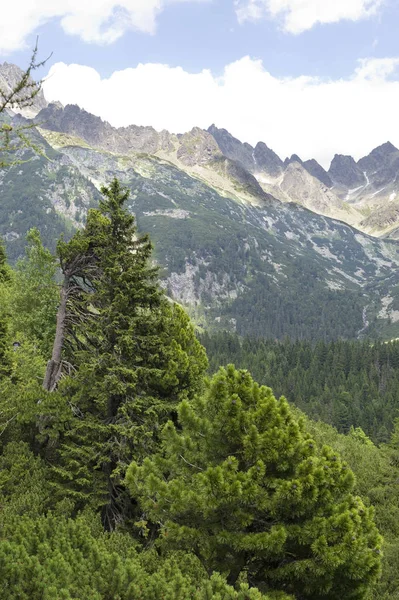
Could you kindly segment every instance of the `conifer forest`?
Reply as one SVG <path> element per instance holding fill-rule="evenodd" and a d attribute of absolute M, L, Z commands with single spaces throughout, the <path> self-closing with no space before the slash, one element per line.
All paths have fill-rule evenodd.
<path fill-rule="evenodd" d="M 172 247 L 165 225 L 152 236 L 148 221 L 133 214 L 131 186 L 114 174 L 105 178 L 78 226 L 61 227 L 61 221 L 48 221 L 47 234 L 32 225 L 18 242 L 23 252 L 9 253 L 10 238 L 0 243 L 0 600 L 399 600 L 399 342 L 383 336 L 384 326 L 375 317 L 371 336 L 363 335 L 362 321 L 371 309 L 360 292 L 324 291 L 332 306 L 325 329 L 314 312 L 309 337 L 296 309 L 276 322 L 283 299 L 270 300 L 276 289 L 257 278 L 256 292 L 265 326 L 257 329 L 253 289 L 240 313 L 249 279 L 241 285 L 241 300 L 232 299 L 236 327 L 224 328 L 222 317 L 208 318 L 206 294 L 194 309 L 172 298 L 173 286 L 166 283 L 160 254 Z M 37 141 L 35 126 L 27 119 L 10 117 L 8 110 L 30 106 L 41 89 L 29 78 L 38 65 L 35 53 L 25 78 L 8 94 L 0 89 L 0 173 L 34 164 L 41 165 L 48 150 Z M 345 321 L 335 327 L 343 306 L 358 316 L 345 335 Z M 217 265 L 230 264 L 236 278 L 245 268 L 220 251 Z M 310 315 L 313 306 L 305 301 L 305 288 L 299 288 L 302 314 Z M 310 265 L 305 276 L 313 277 L 317 300 L 320 271 Z M 198 288 L 206 278 L 206 262 L 193 275 Z M 193 258 L 198 251 L 197 242 L 187 234 Z M 0 193 L 9 202 L 11 186 Z M 218 247 L 218 237 L 212 237 L 212 248 Z"/>

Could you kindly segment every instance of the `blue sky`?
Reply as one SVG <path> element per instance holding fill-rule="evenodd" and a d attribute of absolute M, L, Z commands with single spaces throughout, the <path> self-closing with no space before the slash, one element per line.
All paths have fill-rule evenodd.
<path fill-rule="evenodd" d="M 113 71 L 135 66 L 139 63 L 159 62 L 174 66 L 180 66 L 191 72 L 200 71 L 205 68 L 210 69 L 216 74 L 220 73 L 225 65 L 247 55 L 261 59 L 269 71 L 275 75 L 296 76 L 304 74 L 337 78 L 350 75 L 357 60 L 362 57 L 383 57 L 396 55 L 398 51 L 399 4 L 392 0 L 383 7 L 375 17 L 351 21 L 343 20 L 337 23 L 317 25 L 299 35 L 294 35 L 284 32 L 276 20 L 265 18 L 238 24 L 233 0 L 213 0 L 213 2 L 179 3 L 167 6 L 157 19 L 157 30 L 153 36 L 138 30 L 127 32 L 113 44 L 106 45 L 85 43 L 77 36 L 68 35 L 63 31 L 59 19 L 53 18 L 47 23 L 37 27 L 25 39 L 29 48 L 34 44 L 36 35 L 39 34 L 42 56 L 54 52 L 49 65 L 56 62 L 87 64 L 93 67 L 104 77 L 108 77 Z M 6 52 L 0 52 L 0 59 L 24 65 L 29 55 L 29 50 Z M 326 2 L 335 0 L 320 0 Z"/>
<path fill-rule="evenodd" d="M 326 165 L 334 152 L 364 154 L 389 138 L 399 146 L 399 131 L 394 122 L 394 106 L 399 100 L 397 78 L 399 7 L 395 0 L 173 0 L 86 0 L 86 10 L 81 0 L 37 0 L 37 8 L 33 12 L 30 0 L 14 0 L 5 10 L 0 28 L 0 61 L 6 60 L 24 67 L 36 36 L 40 35 L 40 56 L 53 55 L 45 68 L 52 74 L 44 92 L 52 99 L 76 103 L 118 125 L 147 124 L 181 131 L 196 124 L 204 127 L 214 122 L 231 130 L 235 135 L 252 143 L 262 139 L 282 154 L 302 153 L 304 159 L 314 156 Z M 112 80 L 119 95 L 136 93 L 140 96 L 130 110 L 127 102 L 122 103 L 119 116 L 115 116 L 115 95 L 110 88 Z M 326 139 L 320 135 L 320 124 L 311 126 L 313 120 L 329 120 L 334 112 L 330 131 L 326 126 Z M 296 125 L 291 112 L 300 109 L 307 127 Z M 359 122 L 353 128 L 351 115 L 346 114 L 343 96 L 348 98 L 348 109 Z M 162 92 L 165 88 L 174 96 L 163 107 Z M 368 118 L 368 131 L 359 136 L 361 125 Z M 86 66 L 95 71 L 96 79 L 87 78 Z M 146 74 L 134 72 L 139 64 L 144 65 Z M 159 94 L 159 105 L 147 99 Z M 157 70 L 148 68 L 150 64 L 165 65 Z M 341 136 L 335 130 L 342 121 Z M 21 25 L 20 13 L 28 15 Z M 380 111 L 387 113 L 382 124 Z M 357 116 L 359 104 L 365 105 Z M 362 68 L 364 72 L 359 78 L 357 71 Z M 392 127 L 388 124 L 392 109 Z M 288 130 L 281 131 L 286 120 Z M 304 85 L 303 77 L 311 78 Z M 390 97 L 388 108 L 384 99 Z M 193 88 L 187 97 L 187 87 Z M 148 103 L 153 113 L 146 110 Z"/>

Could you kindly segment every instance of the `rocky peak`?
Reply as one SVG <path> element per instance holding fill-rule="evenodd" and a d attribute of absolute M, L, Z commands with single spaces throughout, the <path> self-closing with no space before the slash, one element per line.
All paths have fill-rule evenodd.
<path fill-rule="evenodd" d="M 284 168 L 284 164 L 278 155 L 272 150 L 263 142 L 259 142 L 256 146 L 253 152 L 253 157 L 255 161 L 255 167 L 256 171 L 264 172 L 272 176 L 279 176 L 282 172 Z"/>
<path fill-rule="evenodd" d="M 284 162 L 284 166 L 285 168 L 290 164 L 294 162 L 296 162 L 300 164 L 302 164 L 302 160 L 300 158 L 297 154 L 294 154 L 290 156 L 292 157 L 287 157 Z"/>
<path fill-rule="evenodd" d="M 373 150 L 369 155 L 359 160 L 358 165 L 362 171 L 372 174 L 381 169 L 386 169 L 388 165 L 393 161 L 391 160 L 399 157 L 399 150 L 389 142 L 386 142 Z"/>
<path fill-rule="evenodd" d="M 206 131 L 196 127 L 189 132 L 182 135 L 179 139 L 180 146 L 177 152 L 177 158 L 184 164 L 188 166 L 203 165 L 222 157 L 222 154 L 216 141 L 212 135 Z"/>
<path fill-rule="evenodd" d="M 170 151 L 174 149 L 177 138 L 165 131 L 157 132 L 154 128 L 131 125 L 123 128 L 114 128 L 107 122 L 98 117 L 91 114 L 76 105 L 68 105 L 64 108 L 60 103 L 53 103 L 39 113 L 38 120 L 42 128 L 60 132 L 81 138 L 93 147 L 118 153 L 144 152 L 150 154 L 154 154 L 160 150 Z"/>
<path fill-rule="evenodd" d="M 362 170 L 351 156 L 336 154 L 333 159 L 328 174 L 333 182 L 349 189 L 352 189 L 366 184 L 366 179 Z"/>
<path fill-rule="evenodd" d="M 23 75 L 24 75 L 24 71 L 16 65 L 5 62 L 0 65 L 0 90 L 4 91 L 6 95 L 20 82 Z M 41 89 L 32 101 L 32 105 L 21 109 L 13 109 L 13 112 L 19 113 L 26 118 L 33 118 L 39 111 L 47 106 L 47 102 L 43 94 Z M 34 79 L 29 79 L 32 84 Z"/>
<path fill-rule="evenodd" d="M 330 189 L 333 185 L 333 182 L 327 172 L 315 159 L 304 161 L 303 166 L 312 176 L 316 178 Z"/>
<path fill-rule="evenodd" d="M 253 154 L 254 150 L 251 144 L 243 143 L 232 135 L 225 129 L 221 129 L 212 124 L 207 131 L 215 140 L 224 156 L 241 164 L 246 169 L 252 172 L 255 170 L 255 163 Z"/>

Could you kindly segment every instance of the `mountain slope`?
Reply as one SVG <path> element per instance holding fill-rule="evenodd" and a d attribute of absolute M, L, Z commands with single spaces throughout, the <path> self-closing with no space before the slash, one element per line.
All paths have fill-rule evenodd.
<path fill-rule="evenodd" d="M 379 298 L 379 284 L 383 281 L 385 285 L 384 298 L 395 295 L 396 277 L 395 271 L 399 263 L 399 248 L 396 242 L 378 240 L 364 235 L 337 221 L 322 217 L 295 204 L 280 202 L 266 195 L 250 196 L 245 189 L 241 194 L 231 184 L 231 172 L 225 173 L 219 168 L 218 185 L 213 186 L 203 180 L 208 169 L 214 170 L 214 162 L 228 160 L 218 154 L 217 147 L 205 145 L 205 154 L 200 130 L 180 139 L 180 159 L 175 155 L 169 160 L 149 154 L 131 152 L 128 156 L 91 148 L 85 142 L 63 134 L 42 130 L 48 141 L 80 170 L 80 174 L 98 186 L 116 174 L 131 190 L 131 208 L 136 214 L 140 230 L 149 232 L 154 242 L 157 260 L 164 268 L 164 279 L 170 295 L 190 308 L 199 323 L 216 328 L 223 327 L 245 333 L 282 337 L 286 335 L 329 339 L 340 336 L 355 337 L 362 331 L 367 319 L 370 325 L 362 333 L 371 333 L 386 326 L 396 308 L 392 303 L 388 305 L 386 315 L 372 322 L 385 306 Z M 223 196 L 218 186 L 224 181 Z M 184 170 L 181 159 L 189 163 Z M 238 170 L 244 168 L 231 160 Z"/>
<path fill-rule="evenodd" d="M 306 189 L 312 189 L 311 205 L 329 198 L 329 204 L 319 209 L 338 211 L 343 201 L 298 162 L 289 162 L 284 169 L 262 145 L 258 145 L 257 158 L 263 169 L 277 168 L 280 194 L 285 194 L 284 202 L 272 197 L 258 173 L 251 173 L 237 157 L 225 156 L 213 135 L 198 128 L 179 136 L 144 128 L 116 129 L 78 108 L 51 105 L 39 114 L 40 127 L 35 134 L 48 158 L 41 156 L 19 167 L 1 172 L 0 226 L 8 241 L 8 247 L 13 259 L 22 252 L 23 234 L 30 225 L 39 224 L 46 242 L 52 247 L 59 232 L 78 226 L 88 208 L 98 202 L 98 187 L 116 176 L 131 189 L 131 209 L 136 215 L 140 231 L 149 231 L 155 245 L 155 255 L 162 268 L 163 281 L 170 295 L 187 306 L 199 324 L 263 336 L 323 339 L 381 334 L 393 337 L 399 328 L 398 286 L 399 246 L 395 241 L 379 240 L 363 234 L 339 221 L 318 215 L 299 204 L 307 204 Z"/>

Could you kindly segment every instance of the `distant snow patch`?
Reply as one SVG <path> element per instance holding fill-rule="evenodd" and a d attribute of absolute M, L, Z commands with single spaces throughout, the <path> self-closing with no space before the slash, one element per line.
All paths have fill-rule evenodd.
<path fill-rule="evenodd" d="M 376 196 L 386 189 L 389 186 L 386 186 L 382 188 L 371 195 L 372 198 Z"/>
<path fill-rule="evenodd" d="M 345 198 L 345 201 L 349 201 L 351 196 L 361 189 L 362 189 L 366 186 L 362 185 L 361 186 L 351 189 L 349 189 Z"/>

